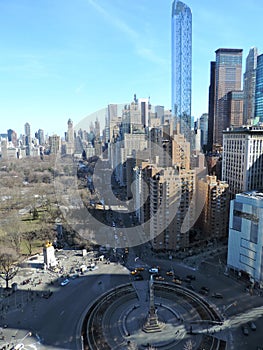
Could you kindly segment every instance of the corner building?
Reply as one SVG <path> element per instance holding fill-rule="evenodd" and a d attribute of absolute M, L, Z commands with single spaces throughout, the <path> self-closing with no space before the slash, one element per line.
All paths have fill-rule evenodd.
<path fill-rule="evenodd" d="M 263 193 L 256 191 L 249 191 L 241 194 L 237 194 L 235 199 L 230 202 L 229 238 L 228 243 L 228 248 L 227 267 L 242 275 L 249 277 L 250 281 L 262 283 L 263 281 L 263 216 Z"/>

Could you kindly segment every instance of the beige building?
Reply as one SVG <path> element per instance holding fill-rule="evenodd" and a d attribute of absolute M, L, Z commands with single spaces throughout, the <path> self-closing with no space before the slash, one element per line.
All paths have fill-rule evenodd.
<path fill-rule="evenodd" d="M 222 181 L 218 180 L 216 176 L 211 176 L 207 175 L 205 179 L 199 180 L 197 185 L 198 187 L 198 194 L 204 198 L 205 198 L 205 203 L 197 225 L 204 235 L 203 235 L 202 239 L 206 240 L 226 238 L 228 233 L 229 202 L 229 187 L 227 183 Z"/>

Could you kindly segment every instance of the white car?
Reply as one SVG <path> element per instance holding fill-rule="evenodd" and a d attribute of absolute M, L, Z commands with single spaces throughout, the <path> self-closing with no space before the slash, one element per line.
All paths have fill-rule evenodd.
<path fill-rule="evenodd" d="M 159 272 L 158 268 L 151 268 L 149 269 L 149 273 L 150 273 L 154 274 Z"/>
<path fill-rule="evenodd" d="M 69 279 L 65 279 L 65 280 L 61 282 L 61 286 L 65 286 L 70 282 Z"/>

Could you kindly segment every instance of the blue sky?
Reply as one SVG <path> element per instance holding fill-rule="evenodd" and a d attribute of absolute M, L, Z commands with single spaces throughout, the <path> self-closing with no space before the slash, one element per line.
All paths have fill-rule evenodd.
<path fill-rule="evenodd" d="M 138 97 L 151 97 L 152 104 L 160 104 L 170 109 L 171 91 L 171 0 L 0 0 L 0 41 L 1 45 L 0 68 L 0 133 L 4 133 L 9 128 L 16 130 L 18 134 L 23 133 L 25 122 L 30 122 L 33 133 L 41 127 L 48 135 L 55 133 L 63 135 L 70 117 L 75 125 L 88 115 L 104 107 L 109 103 L 127 103 L 131 101 L 135 92 Z M 207 111 L 210 61 L 215 59 L 215 50 L 221 47 L 243 48 L 243 68 L 250 47 L 256 46 L 262 54 L 262 31 L 260 27 L 262 21 L 263 5 L 262 0 L 241 1 L 237 0 L 189 0 L 185 1 L 192 10 L 193 24 L 192 114 L 196 117 Z"/>

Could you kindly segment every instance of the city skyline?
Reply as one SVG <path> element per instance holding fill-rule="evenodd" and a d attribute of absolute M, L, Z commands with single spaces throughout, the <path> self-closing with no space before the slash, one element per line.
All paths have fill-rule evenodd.
<path fill-rule="evenodd" d="M 62 136 L 66 128 L 66 121 L 71 118 L 75 125 L 88 115 L 112 103 L 129 103 L 134 93 L 141 97 L 151 97 L 152 104 L 161 104 L 171 109 L 171 23 L 172 1 L 168 0 L 161 3 L 145 0 L 139 3 L 115 1 L 114 5 L 108 0 L 97 2 L 93 0 L 79 1 L 75 3 L 58 1 L 55 4 L 49 1 L 36 4 L 29 0 L 0 3 L 2 28 L 1 35 L 3 54 L 0 60 L 2 101 L 0 105 L 1 121 L 1 134 L 10 128 L 21 134 L 26 122 L 30 123 L 32 132 L 42 129 L 49 134 L 57 133 Z M 221 1 L 219 2 L 204 1 L 197 4 L 192 0 L 184 2 L 191 8 L 193 17 L 193 41 L 192 114 L 196 119 L 208 111 L 208 94 L 210 63 L 214 58 L 215 50 L 221 47 L 243 48 L 243 73 L 245 68 L 244 60 L 252 46 L 257 46 L 261 54 L 259 34 L 256 29 L 263 4 L 258 0 L 247 3 Z"/>

